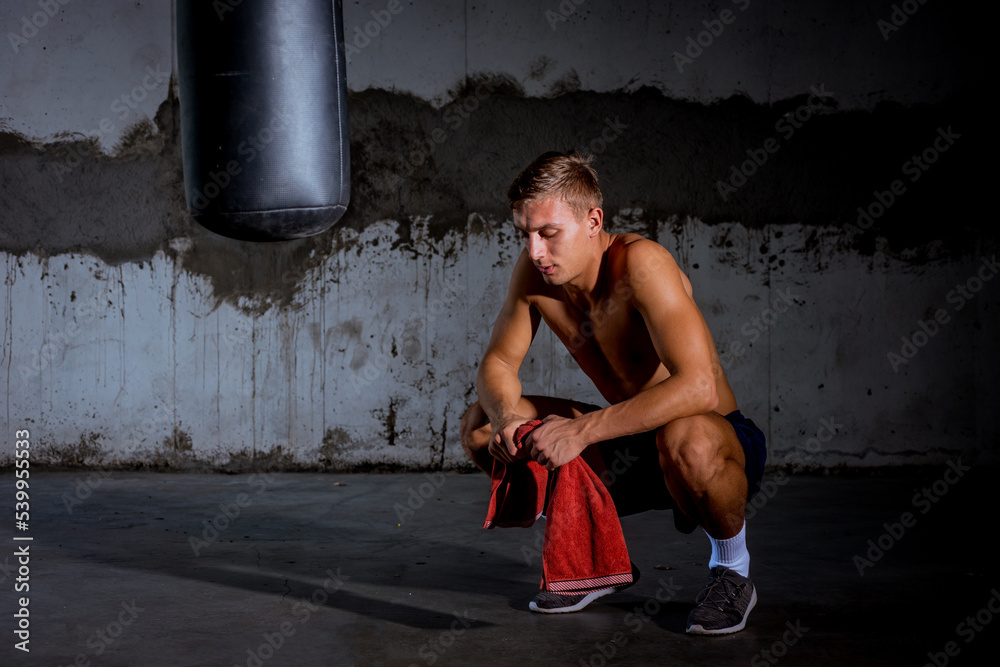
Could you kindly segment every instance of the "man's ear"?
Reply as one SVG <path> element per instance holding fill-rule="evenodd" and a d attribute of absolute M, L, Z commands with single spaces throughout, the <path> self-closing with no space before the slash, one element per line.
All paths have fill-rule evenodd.
<path fill-rule="evenodd" d="M 589 237 L 593 238 L 599 234 L 603 227 L 603 209 L 596 207 L 590 210 L 587 215 L 588 233 Z"/>

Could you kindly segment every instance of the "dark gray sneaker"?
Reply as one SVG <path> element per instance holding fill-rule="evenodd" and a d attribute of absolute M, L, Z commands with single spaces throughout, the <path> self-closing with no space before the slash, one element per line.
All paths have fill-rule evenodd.
<path fill-rule="evenodd" d="M 542 613 L 565 613 L 579 611 L 598 598 L 617 591 L 615 588 L 607 588 L 586 594 L 571 595 L 559 594 L 541 590 L 530 603 L 529 610 Z"/>
<path fill-rule="evenodd" d="M 609 594 L 624 590 L 635 584 L 641 578 L 638 568 L 632 562 L 632 583 L 600 589 L 584 594 L 571 595 L 555 593 L 541 590 L 529 604 L 529 610 L 541 613 L 566 613 L 578 611 L 582 609 L 598 598 Z"/>
<path fill-rule="evenodd" d="M 697 606 L 691 611 L 687 621 L 687 633 L 705 635 L 727 634 L 737 632 L 744 628 L 747 618 L 757 601 L 756 591 L 751 581 L 738 573 L 723 566 L 718 566 L 711 569 L 707 585 L 696 597 Z"/>

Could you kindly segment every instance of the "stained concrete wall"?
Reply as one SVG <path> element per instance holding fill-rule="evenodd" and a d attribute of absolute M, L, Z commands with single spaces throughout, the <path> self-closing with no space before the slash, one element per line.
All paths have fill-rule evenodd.
<path fill-rule="evenodd" d="M 336 228 L 318 237 L 274 245 L 242 244 L 202 230 L 189 219 L 183 201 L 171 7 L 168 3 L 23 1 L 0 6 L 0 240 L 4 433 L 30 428 L 38 463 L 94 467 L 415 469 L 463 466 L 456 428 L 465 406 L 475 398 L 474 374 L 518 250 L 502 197 L 515 173 L 542 150 L 584 147 L 596 153 L 611 231 L 637 231 L 660 241 L 688 271 L 742 408 L 768 433 L 772 463 L 826 467 L 996 460 L 997 425 L 987 416 L 999 393 L 989 379 L 997 364 L 996 232 L 983 207 L 986 132 L 978 91 L 985 44 L 975 18 L 939 3 L 647 2 L 345 2 L 353 177 L 351 210 Z M 551 334 L 541 331 L 521 373 L 526 391 L 601 400 Z M 0 465 L 11 465 L 13 447 L 4 447 Z"/>

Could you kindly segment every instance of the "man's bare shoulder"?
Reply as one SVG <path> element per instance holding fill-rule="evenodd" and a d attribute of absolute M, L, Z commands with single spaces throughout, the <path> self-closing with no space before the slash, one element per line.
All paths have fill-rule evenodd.
<path fill-rule="evenodd" d="M 616 242 L 620 247 L 609 263 L 615 284 L 628 286 L 633 302 L 638 298 L 643 301 L 643 295 L 650 296 L 650 289 L 661 295 L 672 294 L 679 296 L 686 293 L 687 297 L 693 298 L 693 290 L 689 279 L 669 251 L 657 242 L 636 234 L 622 234 Z"/>
<path fill-rule="evenodd" d="M 644 242 L 654 243 L 642 235 L 635 233 L 622 233 L 613 235 L 615 243 L 621 245 L 621 247 L 625 248 L 635 243 Z"/>
<path fill-rule="evenodd" d="M 665 273 L 679 270 L 671 253 L 660 244 L 637 234 L 629 233 L 616 235 L 614 242 L 612 246 L 614 255 L 609 263 L 617 277 L 625 278 L 631 281 L 641 281 L 651 276 L 661 276 Z"/>

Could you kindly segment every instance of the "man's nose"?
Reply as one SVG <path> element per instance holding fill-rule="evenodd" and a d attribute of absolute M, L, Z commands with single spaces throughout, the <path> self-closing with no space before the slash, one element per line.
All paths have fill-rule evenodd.
<path fill-rule="evenodd" d="M 541 259 L 544 255 L 544 247 L 541 241 L 541 239 L 535 236 L 529 235 L 527 241 L 529 257 L 530 259 L 535 260 Z"/>

